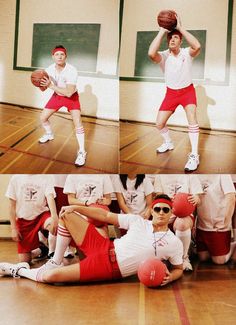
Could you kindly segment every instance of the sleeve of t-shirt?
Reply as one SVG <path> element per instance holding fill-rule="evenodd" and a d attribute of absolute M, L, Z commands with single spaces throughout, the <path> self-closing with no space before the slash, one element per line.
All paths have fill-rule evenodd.
<path fill-rule="evenodd" d="M 63 193 L 66 194 L 72 193 L 75 194 L 76 192 L 73 181 L 72 179 L 73 175 L 68 175 L 68 177 L 66 179 L 64 188 Z"/>
<path fill-rule="evenodd" d="M 185 47 L 187 48 L 182 48 L 182 54 L 184 54 L 184 56 L 188 58 L 188 59 L 192 61 L 193 59 L 193 58 L 190 54 L 190 47 Z"/>
<path fill-rule="evenodd" d="M 72 66 L 70 66 L 69 72 L 66 77 L 66 84 L 70 84 L 75 85 L 77 84 L 78 74 L 77 69 Z"/>
<path fill-rule="evenodd" d="M 163 72 L 165 69 L 165 63 L 167 58 L 169 54 L 169 50 L 164 50 L 166 51 L 160 51 L 159 54 L 160 54 L 162 58 L 159 64 Z"/>
<path fill-rule="evenodd" d="M 121 183 L 120 180 L 119 175 L 115 175 L 114 180 L 113 178 L 113 182 L 114 192 L 117 193 L 122 193 Z"/>
<path fill-rule="evenodd" d="M 137 218 L 141 218 L 142 219 L 140 216 L 131 214 L 118 214 L 118 217 L 119 227 L 125 229 L 129 229 L 131 224 L 137 222 Z"/>
<path fill-rule="evenodd" d="M 201 183 L 197 175 L 189 175 L 189 188 L 190 186 L 189 190 L 190 194 L 201 194 L 205 192 L 203 191 Z"/>
<path fill-rule="evenodd" d="M 14 182 L 15 177 L 13 175 L 10 180 L 6 191 L 5 196 L 11 199 L 16 200 L 15 184 L 15 180 Z"/>
<path fill-rule="evenodd" d="M 109 175 L 104 175 L 103 191 L 104 194 L 110 194 L 114 192 L 112 183 Z"/>
<path fill-rule="evenodd" d="M 235 193 L 235 190 L 234 185 L 232 179 L 230 175 L 224 174 L 226 175 L 220 175 L 221 185 L 222 189 L 225 195 L 226 194 L 231 193 Z"/>
<path fill-rule="evenodd" d="M 181 241 L 176 237 L 176 239 L 174 247 L 175 248 L 172 255 L 170 256 L 169 261 L 172 265 L 181 265 L 183 262 L 183 245 Z"/>
<path fill-rule="evenodd" d="M 54 180 L 52 175 L 49 176 L 48 174 L 47 178 L 47 182 L 45 188 L 45 194 L 46 198 L 49 194 L 53 194 L 54 199 L 56 197 L 56 193 L 54 187 Z"/>
<path fill-rule="evenodd" d="M 163 191 L 163 190 L 160 177 L 161 176 L 157 175 L 155 176 L 154 185 L 154 192 L 157 193 L 162 193 Z"/>
<path fill-rule="evenodd" d="M 150 179 L 146 177 L 145 176 L 144 183 L 144 188 L 145 194 L 146 196 L 154 192 L 154 189 Z"/>

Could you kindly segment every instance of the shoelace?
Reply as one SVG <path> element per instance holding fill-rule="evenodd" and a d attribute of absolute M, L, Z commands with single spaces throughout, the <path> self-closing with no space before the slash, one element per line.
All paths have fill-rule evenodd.
<path fill-rule="evenodd" d="M 17 268 L 13 269 L 15 268 L 11 269 L 10 267 L 12 277 L 15 278 L 20 278 L 20 275 L 19 277 L 18 272 L 20 268 Z"/>

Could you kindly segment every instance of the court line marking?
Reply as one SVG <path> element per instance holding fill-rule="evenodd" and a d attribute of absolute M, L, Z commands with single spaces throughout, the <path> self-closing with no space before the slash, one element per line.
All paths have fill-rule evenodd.
<path fill-rule="evenodd" d="M 172 288 L 174 295 L 178 310 L 180 318 L 182 325 L 190 325 L 190 322 L 187 313 L 184 303 L 183 299 L 182 298 L 180 289 L 177 282 L 173 282 L 175 283 L 172 283 Z"/>
<path fill-rule="evenodd" d="M 38 155 L 40 154 L 35 154 L 21 150 L 15 148 L 11 148 L 6 146 L 0 145 L 0 148 L 6 149 L 7 151 L 5 153 L 8 151 L 13 151 L 19 153 L 23 155 L 25 154 L 30 156 L 40 158 L 54 162 L 56 162 L 66 164 L 71 166 L 75 166 L 74 163 L 52 158 L 46 156 Z M 98 171 L 106 174 L 110 174 L 114 173 L 114 172 L 98 168 L 96 168 L 88 166 L 80 166 L 83 168 L 90 170 Z M 2 170 L 0 171 L 2 172 L 9 168 L 9 166 L 13 164 L 11 164 L 7 166 Z M 78 171 L 79 169 L 81 167 L 78 167 Z"/>
<path fill-rule="evenodd" d="M 140 282 L 139 289 L 139 304 L 138 321 L 138 325 L 145 325 L 145 286 L 141 283 Z"/>

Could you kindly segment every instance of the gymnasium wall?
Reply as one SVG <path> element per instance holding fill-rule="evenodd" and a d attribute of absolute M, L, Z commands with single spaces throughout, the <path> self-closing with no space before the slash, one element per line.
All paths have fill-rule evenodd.
<path fill-rule="evenodd" d="M 31 85 L 30 78 L 31 71 L 26 71 L 31 64 L 31 58 L 33 31 L 32 27 L 34 23 L 72 23 L 101 24 L 99 45 L 98 49 L 96 74 L 80 74 L 77 87 L 81 95 L 82 114 L 115 120 L 119 119 L 119 109 L 118 105 L 119 95 L 119 84 L 117 76 L 118 47 L 119 13 L 119 0 L 62 0 L 58 2 L 57 0 L 43 0 L 39 1 L 35 0 L 20 0 L 19 21 L 17 54 L 17 59 L 16 66 L 26 68 L 21 70 L 13 70 L 15 31 L 16 0 L 0 0 L 0 72 L 0 102 L 4 102 L 33 107 L 42 108 L 47 101 L 51 94 L 51 90 L 44 91 L 43 93 Z M 68 62 L 70 62 L 69 53 L 68 54 Z"/>
<path fill-rule="evenodd" d="M 227 40 L 228 34 L 228 6 L 233 1 L 223 0 L 208 0 L 204 1 L 194 0 L 188 1 L 174 0 L 136 0 L 135 3 L 131 0 L 124 0 L 122 28 L 122 36 L 120 58 L 120 74 L 121 78 L 120 87 L 120 119 L 154 123 L 156 117 L 157 109 L 160 105 L 164 97 L 165 91 L 165 85 L 164 80 L 144 80 L 134 77 L 135 63 L 136 37 L 138 31 L 157 31 L 156 17 L 158 12 L 163 9 L 173 9 L 177 11 L 181 18 L 183 26 L 188 30 L 206 30 L 206 51 L 204 72 L 205 78 L 201 80 L 194 80 L 198 101 L 198 118 L 200 126 L 205 128 L 227 130 L 236 130 L 236 42 L 232 41 L 236 38 L 236 5 L 235 0 L 233 7 L 232 40 L 230 52 L 231 58 L 229 76 L 227 81 L 227 48 L 230 44 Z M 179 107 L 174 115 L 170 118 L 169 123 L 173 125 L 187 126 L 187 121 L 183 109 Z M 158 64 L 155 69 L 159 69 Z"/>

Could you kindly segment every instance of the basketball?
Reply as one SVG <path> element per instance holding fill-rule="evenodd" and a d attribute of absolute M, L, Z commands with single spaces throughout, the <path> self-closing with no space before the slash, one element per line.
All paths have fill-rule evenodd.
<path fill-rule="evenodd" d="M 108 224 L 105 223 L 100 221 L 87 217 L 88 222 L 92 224 L 96 227 L 102 227 Z M 95 203 L 92 204 L 88 206 L 90 207 L 99 208 L 101 208 L 107 211 L 111 211 L 110 210 L 108 207 L 108 206 Z"/>
<path fill-rule="evenodd" d="M 36 70 L 32 72 L 31 77 L 31 81 L 33 85 L 39 88 L 43 91 L 47 89 L 47 87 L 40 86 L 41 79 L 45 77 L 48 78 L 49 78 L 49 77 L 46 71 L 41 69 L 40 70 Z"/>
<path fill-rule="evenodd" d="M 150 258 L 140 263 L 138 270 L 138 277 L 141 283 L 148 287 L 156 287 L 160 285 L 163 281 L 163 280 L 166 275 L 166 265 L 161 261 L 156 258 Z"/>
<path fill-rule="evenodd" d="M 187 200 L 189 195 L 188 193 L 178 193 L 174 196 L 173 203 L 173 214 L 180 218 L 182 217 L 186 217 L 190 215 L 194 212 L 195 208 L 195 206 Z"/>
<path fill-rule="evenodd" d="M 157 21 L 159 26 L 164 28 L 170 31 L 172 31 L 176 26 L 177 25 L 176 12 L 172 10 L 163 10 L 158 14 L 157 19 Z"/>

